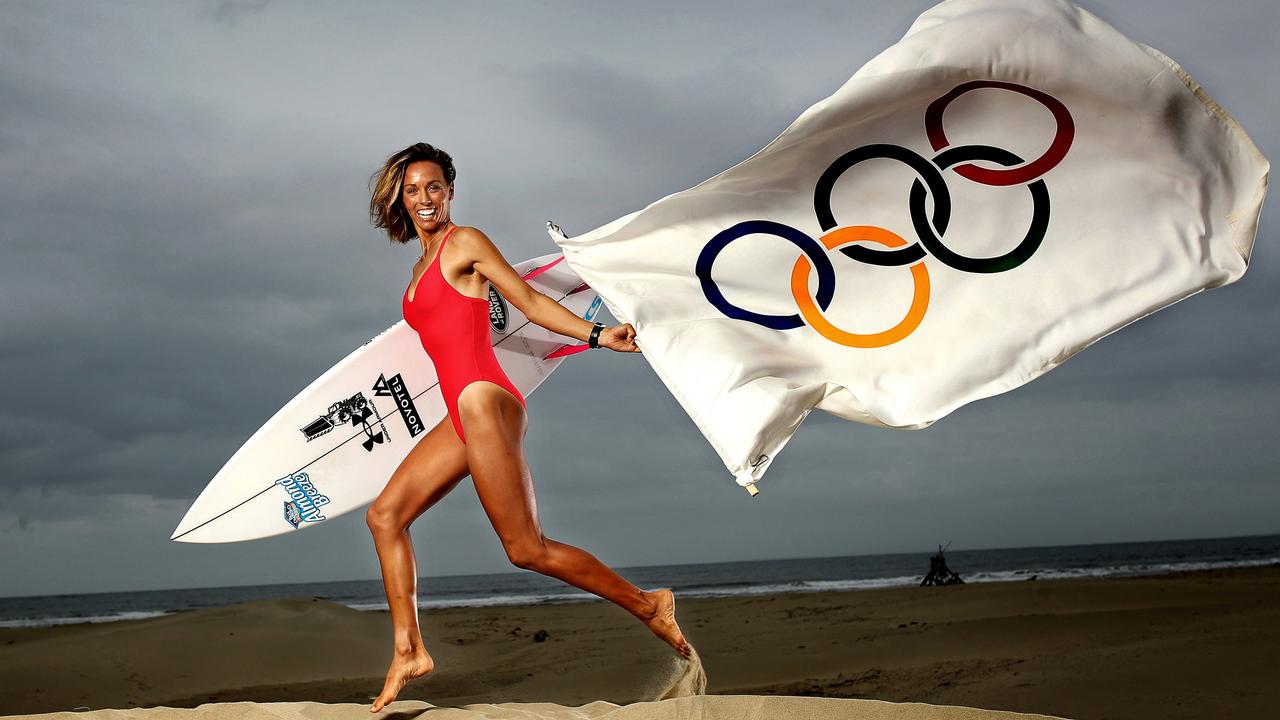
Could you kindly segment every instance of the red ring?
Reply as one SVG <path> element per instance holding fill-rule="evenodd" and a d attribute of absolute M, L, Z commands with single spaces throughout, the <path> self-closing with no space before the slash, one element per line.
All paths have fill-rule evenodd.
<path fill-rule="evenodd" d="M 959 84 L 945 95 L 932 102 L 925 111 L 925 126 L 930 143 L 935 151 L 940 151 L 950 144 L 945 135 L 942 123 L 943 111 L 950 102 L 968 91 L 980 88 L 999 88 L 1021 93 L 1045 105 L 1052 113 L 1057 123 L 1058 129 L 1053 141 L 1047 151 L 1034 161 L 1020 167 L 1009 169 L 987 169 L 970 163 L 953 168 L 958 174 L 972 181 L 993 186 L 1006 186 L 1030 182 L 1047 172 L 1058 164 L 1066 154 L 1074 138 L 1074 122 L 1065 105 L 1054 97 L 1035 89 L 1009 82 L 979 80 Z"/>

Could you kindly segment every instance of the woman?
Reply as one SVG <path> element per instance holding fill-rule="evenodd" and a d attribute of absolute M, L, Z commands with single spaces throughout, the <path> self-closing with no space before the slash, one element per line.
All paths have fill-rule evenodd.
<path fill-rule="evenodd" d="M 687 659 L 692 653 L 674 618 L 674 597 L 670 590 L 642 591 L 581 549 L 546 538 L 540 527 L 532 484 L 522 445 L 527 423 L 523 397 L 502 371 L 489 344 L 487 283 L 491 283 L 531 321 L 560 334 L 622 352 L 639 352 L 630 323 L 606 328 L 584 320 L 526 284 L 481 230 L 453 225 L 450 213 L 456 172 L 449 154 L 421 142 L 392 155 L 374 176 L 370 220 L 400 244 L 416 239 L 423 248 L 402 301 L 402 311 L 435 364 L 449 415 L 425 435 L 409 453 L 366 514 L 378 554 L 394 630 L 394 654 L 382 692 L 370 708 L 375 713 L 393 700 L 407 681 L 430 673 L 435 665 L 424 646 L 417 620 L 415 557 L 407 527 L 470 473 L 483 507 L 513 564 L 559 579 L 612 601 L 635 616 Z"/>

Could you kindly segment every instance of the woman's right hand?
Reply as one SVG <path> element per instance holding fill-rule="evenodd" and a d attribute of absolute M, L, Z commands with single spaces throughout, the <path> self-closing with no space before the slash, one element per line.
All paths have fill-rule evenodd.
<path fill-rule="evenodd" d="M 633 326 L 629 322 L 619 325 L 605 328 L 601 330 L 598 339 L 598 345 L 620 352 L 642 352 L 635 342 L 636 332 Z"/>

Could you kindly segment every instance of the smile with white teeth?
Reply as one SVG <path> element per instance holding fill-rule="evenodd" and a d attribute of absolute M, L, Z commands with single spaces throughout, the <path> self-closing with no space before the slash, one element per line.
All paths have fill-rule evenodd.
<path fill-rule="evenodd" d="M 436 210 L 432 209 L 428 209 L 426 210 L 418 210 L 417 213 L 418 217 L 422 219 L 429 219 L 434 216 Z"/>

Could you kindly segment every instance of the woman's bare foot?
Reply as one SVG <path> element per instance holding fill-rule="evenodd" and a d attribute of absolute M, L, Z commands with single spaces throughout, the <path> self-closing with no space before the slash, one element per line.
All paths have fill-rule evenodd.
<path fill-rule="evenodd" d="M 653 602 L 655 606 L 654 614 L 643 621 L 660 638 L 672 646 L 683 658 L 688 659 L 692 653 L 692 648 L 683 635 L 675 619 L 674 604 L 674 595 L 670 589 L 663 589 L 650 592 L 643 592 L 646 598 Z"/>
<path fill-rule="evenodd" d="M 431 672 L 435 666 L 433 660 L 423 647 L 419 646 L 415 650 L 404 654 L 397 652 L 388 671 L 382 692 L 373 703 L 370 709 L 370 713 L 376 713 L 395 700 L 400 690 L 412 679 L 424 676 Z"/>

